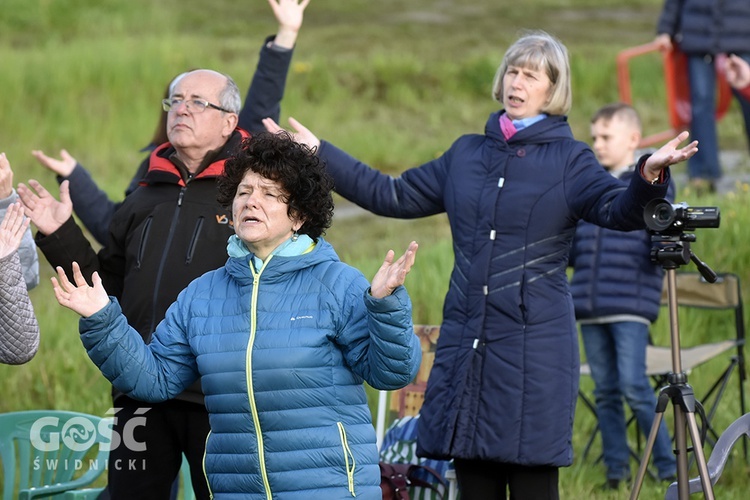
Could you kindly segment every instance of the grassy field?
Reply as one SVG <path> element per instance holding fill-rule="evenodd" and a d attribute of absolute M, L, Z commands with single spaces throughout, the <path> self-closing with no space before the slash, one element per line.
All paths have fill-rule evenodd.
<path fill-rule="evenodd" d="M 438 155 L 461 133 L 481 132 L 488 114 L 497 108 L 489 96 L 492 77 L 506 47 L 524 29 L 544 29 L 560 37 L 570 50 L 575 104 L 569 118 L 577 138 L 588 139 L 588 118 L 600 105 L 618 99 L 615 58 L 620 50 L 652 41 L 661 0 L 597 0 L 529 0 L 522 5 L 490 0 L 462 1 L 452 0 L 312 0 L 298 42 L 281 117 L 294 116 L 321 135 L 380 169 L 394 173 Z M 0 89 L 0 150 L 7 153 L 19 181 L 35 178 L 52 188 L 55 177 L 33 161 L 29 151 L 39 148 L 54 154 L 63 147 L 89 168 L 97 181 L 114 198 L 120 200 L 156 124 L 164 85 L 176 74 L 192 67 L 210 67 L 231 74 L 243 90 L 249 82 L 263 38 L 277 29 L 266 1 L 119 0 L 3 0 L 0 10 Z M 108 385 L 88 359 L 77 337 L 77 316 L 55 304 L 49 283 L 50 270 L 43 264 L 43 282 L 31 295 L 42 329 L 42 345 L 36 358 L 22 367 L 0 366 L 4 388 L 0 412 L 38 408 L 74 409 L 102 415 L 111 404 Z M 398 221 L 368 216 L 337 217 L 328 235 L 344 259 L 372 276 L 388 248 L 403 249 L 413 238 L 421 243 L 418 262 L 407 283 L 415 305 L 415 323 L 439 323 L 452 260 L 449 229 L 443 216 L 414 221 Z M 693 248 L 712 268 L 739 273 L 747 297 L 750 200 L 745 184 L 728 195 L 699 198 L 682 188 L 679 199 L 694 205 L 719 205 L 723 211 L 720 230 L 702 230 Z M 634 60 L 631 69 L 634 104 L 643 116 L 646 135 L 668 128 L 660 56 L 652 54 Z M 603 466 L 579 458 L 594 419 L 583 409 L 577 414 L 574 446 L 579 456 L 574 465 L 561 471 L 562 498 L 624 498 L 625 491 L 605 494 L 596 489 L 603 480 Z M 688 312 L 681 314 L 681 335 L 685 345 L 727 338 L 731 325 L 724 317 Z M 717 498 L 744 499 L 748 465 L 735 456 L 717 487 Z M 745 149 L 741 120 L 735 104 L 719 126 L 721 146 L 726 149 Z M 722 370 L 724 360 L 714 360 L 692 373 L 690 381 L 700 396 Z M 714 421 L 716 428 L 722 430 L 739 415 L 735 389 L 731 386 Z M 663 498 L 663 487 L 647 479 L 641 498 Z M 654 328 L 656 343 L 669 343 L 665 313 Z"/>

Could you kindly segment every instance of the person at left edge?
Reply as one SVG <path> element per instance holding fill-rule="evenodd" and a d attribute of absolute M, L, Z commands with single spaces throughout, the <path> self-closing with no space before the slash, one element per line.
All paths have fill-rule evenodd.
<path fill-rule="evenodd" d="M 283 135 L 259 134 L 243 143 L 239 152 L 226 162 L 225 173 L 219 180 L 219 202 L 231 208 L 236 234 L 229 238 L 227 265 L 192 281 L 171 306 L 147 346 L 128 324 L 115 298 L 109 298 L 96 273 L 91 288 L 74 264 L 74 286 L 60 267 L 53 283 L 58 302 L 84 316 L 80 322 L 81 339 L 91 358 L 114 385 L 135 398 L 151 401 L 169 400 L 200 377 L 210 418 L 211 430 L 206 446 L 205 469 L 213 498 L 274 499 L 341 499 L 354 497 L 369 500 L 382 499 L 376 439 L 363 381 L 378 389 L 393 390 L 407 385 L 416 375 L 422 354 L 412 325 L 410 300 L 403 284 L 416 256 L 417 245 L 414 241 L 397 261 L 391 250 L 369 286 L 362 273 L 340 261 L 332 247 L 321 237 L 333 217 L 332 183 L 318 157 L 310 149 Z"/>

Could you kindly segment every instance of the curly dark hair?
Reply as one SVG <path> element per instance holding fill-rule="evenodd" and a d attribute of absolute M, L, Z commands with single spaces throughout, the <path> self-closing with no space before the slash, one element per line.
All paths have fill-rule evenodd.
<path fill-rule="evenodd" d="M 242 141 L 235 153 L 226 160 L 223 173 L 217 180 L 218 202 L 230 210 L 239 185 L 248 171 L 252 171 L 265 178 L 279 183 L 285 195 L 284 201 L 288 204 L 288 213 L 290 217 L 297 217 L 305 222 L 297 233 L 306 234 L 316 241 L 331 225 L 334 208 L 332 194 L 333 182 L 315 151 L 306 145 L 295 142 L 287 132 L 283 131 L 278 133 L 260 132 Z"/>

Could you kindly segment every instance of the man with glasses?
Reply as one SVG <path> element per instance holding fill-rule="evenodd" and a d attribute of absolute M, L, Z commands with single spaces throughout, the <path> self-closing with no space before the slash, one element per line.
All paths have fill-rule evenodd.
<path fill-rule="evenodd" d="M 301 2 L 297 0 L 268 0 L 280 27 L 275 37 L 269 37 L 261 49 L 257 67 L 244 101 L 244 106 L 239 113 L 239 127 L 251 133 L 265 131 L 262 120 L 268 117 L 278 118 L 293 47 L 302 18 L 302 10 L 309 1 Z M 45 167 L 57 174 L 58 183 L 68 179 L 74 211 L 84 226 L 101 245 L 106 245 L 112 216 L 120 203 L 110 200 L 106 192 L 99 188 L 90 174 L 73 156 L 63 148 L 60 159 L 46 155 L 42 150 L 32 151 L 32 155 Z M 156 132 L 142 152 L 149 152 L 168 140 L 166 136 L 166 115 L 160 117 Z M 125 197 L 137 189 L 149 167 L 148 156 L 140 165 L 125 190 Z M 185 73 L 172 79 L 165 97 L 169 97 L 176 83 Z"/>
<path fill-rule="evenodd" d="M 52 265 L 62 267 L 72 277 L 71 264 L 78 261 L 88 281 L 94 271 L 98 272 L 108 293 L 118 298 L 128 322 L 140 332 L 146 342 L 179 292 L 198 276 L 225 264 L 227 239 L 233 233 L 229 212 L 217 203 L 215 183 L 227 157 L 248 133 L 237 127 L 241 103 L 239 91 L 232 78 L 212 70 L 202 69 L 186 73 L 175 83 L 170 96 L 161 103 L 167 114 L 167 142 L 156 148 L 149 157 L 149 166 L 139 188 L 128 195 L 116 211 L 109 229 L 109 242 L 97 254 L 72 218 L 72 205 L 68 181 L 62 181 L 59 202 L 36 181 L 19 185 L 18 191 L 27 213 L 39 230 L 37 244 Z M 172 400 L 157 404 L 140 402 L 118 393 L 114 394 L 116 411 L 113 433 L 121 438 L 120 444 L 110 452 L 108 471 L 110 497 L 114 499 L 169 499 L 172 482 L 179 472 L 183 452 L 189 461 L 194 491 L 198 499 L 210 498 L 202 466 L 206 438 L 209 431 L 208 419 L 200 387 L 196 384 Z M 308 0 L 268 0 L 272 7 L 295 13 L 299 22 L 293 28 L 295 39 Z M 143 377 L 156 376 L 144 372 Z"/>

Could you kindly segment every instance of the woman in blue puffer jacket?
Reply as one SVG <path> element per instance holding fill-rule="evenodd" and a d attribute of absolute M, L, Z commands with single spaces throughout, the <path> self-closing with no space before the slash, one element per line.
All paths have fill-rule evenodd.
<path fill-rule="evenodd" d="M 219 203 L 231 207 L 236 235 L 229 239 L 227 265 L 193 281 L 180 295 L 158 327 L 149 346 L 127 323 L 115 299 L 108 297 L 96 274 L 93 287 L 88 286 L 75 264 L 73 285 L 60 269 L 54 288 L 59 303 L 81 314 L 80 336 L 92 360 L 118 389 L 139 400 L 156 402 L 172 398 L 200 377 L 212 428 L 207 441 L 204 468 L 213 498 L 274 499 L 348 498 L 381 499 L 376 438 L 362 381 L 378 389 L 393 390 L 407 385 L 415 376 L 422 358 L 418 340 L 413 331 L 410 300 L 402 284 L 414 261 L 418 245 L 413 242 L 398 261 L 391 250 L 370 285 L 358 270 L 341 262 L 332 248 L 321 236 L 333 217 L 332 182 L 315 153 L 286 136 L 262 133 L 245 142 L 235 156 L 228 160 L 219 183 Z"/>

